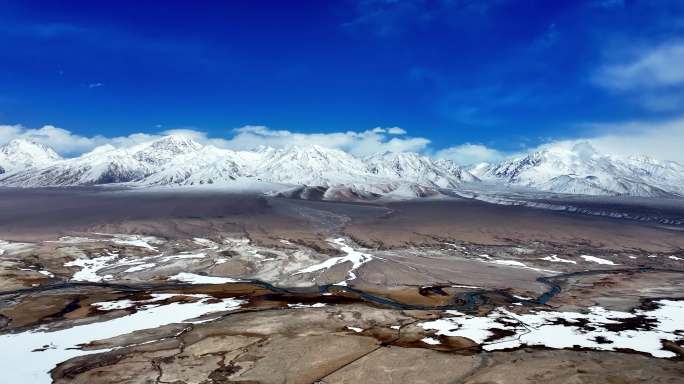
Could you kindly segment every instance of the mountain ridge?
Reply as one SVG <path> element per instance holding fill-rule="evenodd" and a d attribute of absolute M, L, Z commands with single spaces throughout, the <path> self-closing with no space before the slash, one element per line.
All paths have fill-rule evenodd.
<path fill-rule="evenodd" d="M 35 187 L 122 184 L 138 186 L 180 186 L 237 183 L 246 179 L 293 186 L 305 186 L 311 189 L 284 189 L 295 196 L 321 196 L 325 199 L 333 199 L 337 196 L 375 197 L 380 196 L 419 197 L 440 195 L 445 190 L 457 191 L 465 183 L 493 182 L 505 185 L 521 186 L 554 193 L 667 197 L 684 195 L 684 165 L 671 161 L 662 161 L 638 155 L 624 157 L 601 154 L 587 142 L 578 143 L 569 148 L 546 148 L 494 164 L 481 164 L 467 169 L 448 159 L 435 159 L 412 152 L 386 152 L 360 158 L 341 150 L 314 145 L 282 148 L 262 147 L 253 151 L 235 151 L 202 144 L 184 135 L 169 135 L 158 139 L 126 147 L 102 146 L 75 158 L 63 158 L 47 146 L 19 139 L 0 147 L 0 181 L 0 186 Z M 327 191 L 318 193 L 318 187 Z"/>

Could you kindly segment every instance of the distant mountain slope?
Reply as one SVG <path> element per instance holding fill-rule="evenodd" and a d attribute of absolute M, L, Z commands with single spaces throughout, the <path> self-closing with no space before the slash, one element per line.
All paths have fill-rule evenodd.
<path fill-rule="evenodd" d="M 678 195 L 684 193 L 684 167 L 674 162 L 660 162 L 647 157 L 634 157 L 622 158 L 600 154 L 589 143 L 579 143 L 570 148 L 551 148 L 531 153 L 524 156 L 504 161 L 498 164 L 474 167 L 470 169 L 481 179 L 531 187 L 544 191 L 575 194 L 602 195 L 663 196 Z"/>
<path fill-rule="evenodd" d="M 254 175 L 266 181 L 314 186 L 330 186 L 358 182 L 373 182 L 373 175 L 366 173 L 364 163 L 358 159 L 341 150 L 325 148 L 315 145 L 307 148 L 295 147 L 284 149 L 265 148 L 259 152 L 260 158 L 253 168 Z"/>
<path fill-rule="evenodd" d="M 426 186 L 441 188 L 454 188 L 465 181 L 469 182 L 476 181 L 477 178 L 451 161 L 443 160 L 439 162 L 435 162 L 427 157 L 412 153 L 400 153 L 386 152 L 381 154 L 377 154 L 366 158 L 364 160 L 370 173 L 379 177 L 392 180 L 399 180 L 411 182 Z"/>

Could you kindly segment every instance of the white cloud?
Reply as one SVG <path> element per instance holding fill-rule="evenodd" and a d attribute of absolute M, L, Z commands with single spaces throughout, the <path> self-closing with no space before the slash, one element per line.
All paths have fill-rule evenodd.
<path fill-rule="evenodd" d="M 104 84 L 100 82 L 95 82 L 97 83 L 92 83 L 88 84 L 88 88 L 92 89 L 94 88 L 98 88 L 104 86 Z"/>
<path fill-rule="evenodd" d="M 630 62 L 605 66 L 599 70 L 595 78 L 596 82 L 605 87 L 623 91 L 638 88 L 654 88 L 684 85 L 684 48 L 683 42 L 665 44 L 641 53 Z"/>
<path fill-rule="evenodd" d="M 582 138 L 553 141 L 542 145 L 537 149 L 542 149 L 550 147 L 564 147 L 569 148 L 580 142 L 589 142 L 600 153 L 623 156 L 636 155 L 645 155 L 662 160 L 673 160 L 684 164 L 684 152 L 682 148 L 684 141 L 684 117 L 679 117 L 674 119 L 657 122 L 642 122 L 638 121 L 621 123 L 601 124 L 592 124 L 587 127 L 596 133 Z"/>
<path fill-rule="evenodd" d="M 497 162 L 508 156 L 504 153 L 498 150 L 479 144 L 464 143 L 466 144 L 463 144 L 443 149 L 436 152 L 434 156 L 439 159 L 449 159 L 454 161 L 459 164 L 465 165 L 486 162 Z"/>
<path fill-rule="evenodd" d="M 68 155 L 78 154 L 92 150 L 96 147 L 109 144 L 116 147 L 127 146 L 159 138 L 164 135 L 177 134 L 188 136 L 204 144 L 209 144 L 222 148 L 241 150 L 255 149 L 261 146 L 270 146 L 280 148 L 292 146 L 308 146 L 316 144 L 321 146 L 340 149 L 358 156 L 365 156 L 373 153 L 386 151 L 399 152 L 409 151 L 424 152 L 430 142 L 427 138 L 405 136 L 406 131 L 398 127 L 384 128 L 379 127 L 364 131 L 354 131 L 323 133 L 299 133 L 286 130 L 273 130 L 264 126 L 246 126 L 232 130 L 232 137 L 226 138 L 209 137 L 207 133 L 190 128 L 172 129 L 153 134 L 137 133 L 126 136 L 108 137 L 97 135 L 88 137 L 76 134 L 64 129 L 49 125 L 38 128 L 27 128 L 20 125 L 0 125 L 0 145 L 16 138 L 25 138 L 48 145 L 61 154 Z"/>
<path fill-rule="evenodd" d="M 406 131 L 398 127 L 384 128 L 379 127 L 363 131 L 355 131 L 320 133 L 302 133 L 285 130 L 274 130 L 264 126 L 246 126 L 232 130 L 227 138 L 211 137 L 205 132 L 190 128 L 173 129 L 155 133 L 137 133 L 126 136 L 106 137 L 102 135 L 86 136 L 75 134 L 65 129 L 49 125 L 38 128 L 27 128 L 20 125 L 0 125 L 0 145 L 16 138 L 25 138 L 48 145 L 64 156 L 75 155 L 92 150 L 98 146 L 109 145 L 116 147 L 129 146 L 156 139 L 169 134 L 182 134 L 202 143 L 235 150 L 247 150 L 263 146 L 282 147 L 319 145 L 343 150 L 357 156 L 364 156 L 383 151 L 399 152 L 412 151 L 431 155 L 436 158 L 448 158 L 462 165 L 483 162 L 496 162 L 516 154 L 478 144 L 466 143 L 439 150 L 432 148 L 427 138 L 406 136 Z M 657 122 L 638 121 L 606 124 L 588 124 L 582 128 L 594 133 L 573 139 L 550 141 L 536 149 L 543 149 L 552 146 L 571 146 L 582 141 L 588 141 L 600 152 L 609 154 L 622 155 L 644 154 L 662 160 L 672 160 L 684 163 L 684 152 L 681 147 L 684 142 L 684 115 L 678 118 Z"/>
<path fill-rule="evenodd" d="M 407 131 L 399 127 L 395 127 L 397 126 L 393 127 L 387 128 L 387 133 L 394 135 L 403 135 L 407 134 Z"/>
<path fill-rule="evenodd" d="M 78 154 L 89 151 L 101 145 L 110 144 L 117 146 L 134 144 L 150 140 L 158 136 L 141 133 L 138 133 L 127 136 L 109 138 L 101 135 L 89 136 L 91 137 L 74 134 L 68 130 L 50 125 L 46 125 L 40 128 L 27 128 L 20 125 L 0 125 L 0 145 L 16 138 L 22 138 L 27 139 L 47 145 L 55 149 L 58 153 L 67 155 Z"/>
<path fill-rule="evenodd" d="M 406 151 L 421 152 L 425 150 L 430 142 L 428 139 L 419 137 L 395 137 L 400 135 L 404 135 L 406 131 L 398 127 L 384 128 L 378 127 L 364 131 L 354 131 L 323 133 L 300 133 L 283 130 L 275 130 L 262 126 L 247 126 L 233 130 L 235 134 L 231 139 L 211 142 L 220 147 L 232 149 L 252 149 L 262 145 L 280 148 L 291 146 L 304 146 L 317 145 L 344 150 L 354 155 L 364 156 L 383 151 L 402 152 Z"/>

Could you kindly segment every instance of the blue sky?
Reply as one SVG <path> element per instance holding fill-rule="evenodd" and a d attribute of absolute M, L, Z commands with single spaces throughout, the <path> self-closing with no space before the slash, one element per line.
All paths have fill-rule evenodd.
<path fill-rule="evenodd" d="M 632 135 L 648 135 L 672 128 L 684 112 L 684 1 L 623 0 L 551 1 L 540 0 L 328 1 L 273 1 L 157 2 L 4 1 L 0 8 L 0 46 L 4 53 L 0 68 L 0 138 L 39 132 L 45 124 L 65 129 L 67 139 L 84 145 L 63 145 L 62 153 L 77 153 L 106 140 L 183 129 L 205 138 L 230 139 L 250 133 L 254 142 L 297 136 L 303 142 L 313 133 L 324 142 L 346 132 L 361 135 L 345 144 L 351 150 L 360 137 L 374 134 L 380 151 L 393 139 L 398 148 L 450 155 L 457 159 L 470 149 L 486 160 L 558 140 Z M 406 133 L 389 134 L 387 127 L 401 127 Z M 370 130 L 384 126 L 385 132 Z"/>

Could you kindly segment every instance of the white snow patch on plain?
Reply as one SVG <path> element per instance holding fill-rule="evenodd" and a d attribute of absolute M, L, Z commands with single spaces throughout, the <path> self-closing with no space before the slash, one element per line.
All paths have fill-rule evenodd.
<path fill-rule="evenodd" d="M 480 262 L 495 264 L 499 265 L 512 267 L 521 268 L 532 270 L 540 272 L 551 273 L 559 273 L 556 271 L 550 270 L 532 267 L 527 265 L 522 262 L 515 260 L 500 259 L 496 259 L 486 254 L 481 254 L 479 258 L 474 259 Z"/>
<path fill-rule="evenodd" d="M 193 238 L 193 242 L 198 245 L 202 246 L 208 249 L 218 249 L 219 245 L 213 241 L 208 239 L 202 238 Z"/>
<path fill-rule="evenodd" d="M 18 268 L 22 271 L 36 272 L 51 278 L 54 277 L 54 274 L 46 270 L 38 270 L 27 268 Z"/>
<path fill-rule="evenodd" d="M 422 338 L 421 341 L 426 344 L 432 345 L 436 345 L 441 344 L 440 341 L 434 338 L 430 337 L 424 337 L 426 338 Z"/>
<path fill-rule="evenodd" d="M 101 241 L 103 240 L 99 239 L 89 238 L 84 237 L 70 236 L 65 236 L 61 237 L 57 240 L 50 240 L 45 242 L 50 243 L 57 243 L 68 244 L 89 243 Z"/>
<path fill-rule="evenodd" d="M 153 303 L 165 300 L 175 296 L 180 296 L 175 294 L 151 294 L 152 298 L 145 300 L 134 301 L 127 299 L 104 302 L 100 302 L 92 303 L 91 305 L 96 307 L 97 309 L 105 311 L 111 310 L 122 309 L 130 308 L 140 303 L 147 304 Z M 181 296 L 200 297 L 205 297 L 207 296 L 187 295 L 183 295 Z"/>
<path fill-rule="evenodd" d="M 90 304 L 95 307 L 99 310 L 105 311 L 125 309 L 135 306 L 136 302 L 131 300 L 126 299 L 120 300 L 108 302 L 98 302 Z"/>
<path fill-rule="evenodd" d="M 552 262 L 570 263 L 575 264 L 576 264 L 576 261 L 561 258 L 556 255 L 552 255 L 545 257 L 539 259 Z"/>
<path fill-rule="evenodd" d="M 353 331 L 357 333 L 363 332 L 364 329 L 362 328 L 350 326 L 347 326 L 346 328 Z"/>
<path fill-rule="evenodd" d="M 526 267 L 528 266 L 523 263 L 518 261 L 512 260 L 494 260 L 493 263 L 502 265 L 511 266 Z"/>
<path fill-rule="evenodd" d="M 677 260 L 679 261 L 684 260 L 684 259 L 676 256 L 669 256 L 669 258 L 673 260 Z"/>
<path fill-rule="evenodd" d="M 81 267 L 81 270 L 77 271 L 72 277 L 71 280 L 76 281 L 101 282 L 111 277 L 109 276 L 99 276 L 96 272 L 108 266 L 109 262 L 117 258 L 117 255 L 110 255 L 108 256 L 103 256 L 91 259 L 77 259 L 66 263 L 63 265 L 68 267 L 73 266 Z"/>
<path fill-rule="evenodd" d="M 482 289 L 482 287 L 469 285 L 451 285 L 451 287 L 456 288 L 476 289 Z"/>
<path fill-rule="evenodd" d="M 303 303 L 295 303 L 291 304 L 288 304 L 288 307 L 291 308 L 319 308 L 327 306 L 325 305 L 327 304 L 323 303 L 305 304 Z"/>
<path fill-rule="evenodd" d="M 19 252 L 23 251 L 28 250 L 34 247 L 34 244 L 28 243 L 11 242 L 0 240 L 0 256 L 11 253 Z"/>
<path fill-rule="evenodd" d="M 50 384 L 52 380 L 48 372 L 59 363 L 78 356 L 111 350 L 82 351 L 77 347 L 95 340 L 105 339 L 145 329 L 155 328 L 172 323 L 191 322 L 190 320 L 207 314 L 238 309 L 244 301 L 230 298 L 215 302 L 209 302 L 213 297 L 207 296 L 194 302 L 175 302 L 164 305 L 151 304 L 143 307 L 135 313 L 106 321 L 82 325 L 51 332 L 43 328 L 12 334 L 0 335 L 0 369 L 3 373 L 3 381 L 9 383 Z M 42 351 L 33 351 L 46 348 Z"/>
<path fill-rule="evenodd" d="M 586 261 L 593 262 L 598 264 L 607 265 L 619 265 L 617 264 L 616 264 L 610 260 L 605 259 L 587 255 L 580 255 L 580 257 Z"/>
<path fill-rule="evenodd" d="M 154 263 L 144 263 L 142 264 L 136 265 L 125 270 L 124 269 L 124 273 L 130 273 L 137 272 L 152 268 L 156 266 L 156 264 Z"/>
<path fill-rule="evenodd" d="M 485 317 L 465 315 L 444 318 L 419 324 L 425 330 L 435 330 L 437 335 L 465 337 L 483 345 L 483 349 L 490 351 L 525 346 L 541 346 L 560 349 L 578 347 L 611 351 L 618 349 L 629 349 L 650 354 L 655 357 L 667 358 L 676 356 L 675 353 L 662 349 L 661 339 L 676 341 L 684 339 L 681 333 L 684 329 L 684 324 L 681 320 L 684 316 L 684 301 L 658 300 L 659 308 L 651 311 L 637 310 L 632 313 L 607 310 L 601 307 L 590 307 L 588 313 L 542 311 L 525 314 L 514 314 L 504 308 L 498 308 Z M 639 314 L 657 320 L 653 330 L 629 330 L 613 332 L 604 327 L 609 324 L 620 324 L 622 320 L 633 318 Z M 505 337 L 492 341 L 484 342 L 493 334 L 490 330 L 495 328 L 514 331 L 515 335 Z M 571 324 L 575 322 L 578 326 L 559 324 L 552 324 L 559 319 Z M 580 321 L 587 321 L 590 329 L 580 327 Z M 597 337 L 604 338 L 611 343 L 598 343 Z"/>
<path fill-rule="evenodd" d="M 208 276 L 200 275 L 192 273 L 182 272 L 173 276 L 169 277 L 169 280 L 174 280 L 192 284 L 219 284 L 234 283 L 241 282 L 241 280 L 228 277 Z"/>
<path fill-rule="evenodd" d="M 534 298 L 525 296 L 517 295 L 512 295 L 513 297 L 518 299 L 521 300 L 531 300 Z"/>
<path fill-rule="evenodd" d="M 121 245 L 125 245 L 148 249 L 153 251 L 157 251 L 157 249 L 149 243 L 157 241 L 157 238 L 149 236 L 129 235 L 111 235 L 115 237 L 112 240 L 113 243 Z"/>
<path fill-rule="evenodd" d="M 352 264 L 350 269 L 347 274 L 347 278 L 343 281 L 335 284 L 335 285 L 346 286 L 348 281 L 356 279 L 356 275 L 354 272 L 364 264 L 374 259 L 373 256 L 369 254 L 363 253 L 355 250 L 350 246 L 346 244 L 346 240 L 343 238 L 336 238 L 329 242 L 339 246 L 340 246 L 341 251 L 345 252 L 346 256 L 337 257 L 331 258 L 323 262 L 300 270 L 295 273 L 295 275 L 320 271 L 324 271 L 336 265 L 349 262 Z"/>
<path fill-rule="evenodd" d="M 206 253 L 196 253 L 194 254 L 182 254 L 163 257 L 161 260 L 163 262 L 167 262 L 172 260 L 183 259 L 198 259 L 206 257 Z"/>

